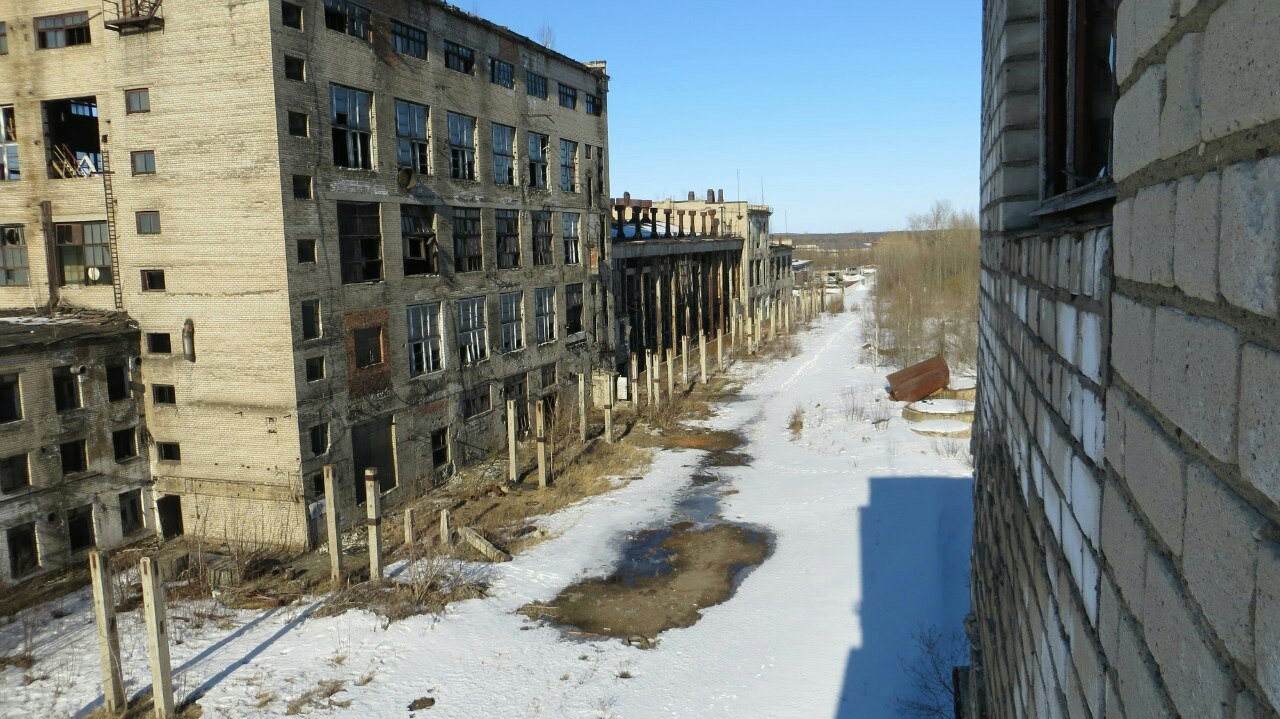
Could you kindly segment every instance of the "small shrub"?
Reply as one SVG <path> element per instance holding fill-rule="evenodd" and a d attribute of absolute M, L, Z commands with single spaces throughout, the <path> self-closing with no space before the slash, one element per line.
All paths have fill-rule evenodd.
<path fill-rule="evenodd" d="M 865 421 L 869 418 L 866 398 L 851 387 L 847 387 L 842 393 L 841 398 L 841 407 L 843 415 L 848 421 Z"/>
<path fill-rule="evenodd" d="M 911 639 L 917 653 L 911 660 L 902 660 L 902 668 L 909 681 L 910 694 L 896 697 L 894 703 L 899 715 L 921 719 L 952 719 L 955 700 L 952 673 L 954 668 L 967 664 L 968 652 L 965 640 L 960 632 L 945 632 L 935 626 L 926 626 L 916 631 Z"/>
<path fill-rule="evenodd" d="M 804 428 L 805 411 L 803 407 L 797 405 L 790 415 L 787 427 L 791 431 L 793 438 L 799 438 Z"/>
<path fill-rule="evenodd" d="M 830 314 L 841 314 L 846 311 L 844 297 L 840 295 L 833 295 L 828 297 L 826 303 L 826 311 Z"/>

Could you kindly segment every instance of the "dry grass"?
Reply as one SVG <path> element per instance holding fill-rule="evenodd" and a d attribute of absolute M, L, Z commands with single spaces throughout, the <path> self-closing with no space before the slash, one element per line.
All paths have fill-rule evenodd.
<path fill-rule="evenodd" d="M 803 431 L 804 427 L 805 410 L 802 406 L 797 405 L 790 414 L 787 427 L 790 431 L 793 439 L 799 439 Z"/>
<path fill-rule="evenodd" d="M 394 622 L 418 615 L 441 614 L 451 602 L 487 596 L 488 583 L 468 572 L 458 560 L 436 555 L 413 562 L 405 571 L 407 576 L 403 581 L 366 582 L 335 591 L 312 616 L 319 617 L 339 615 L 354 609 L 363 610 L 376 614 L 384 620 L 384 628 Z M 336 667 L 346 661 L 346 655 L 340 653 L 331 658 L 330 663 Z"/>
<path fill-rule="evenodd" d="M 974 459 L 970 451 L 970 441 L 966 439 L 936 439 L 931 442 L 931 448 L 934 454 L 957 462 L 972 470 L 974 466 Z"/>
<path fill-rule="evenodd" d="M 287 703 L 285 715 L 300 715 L 310 708 L 327 709 L 331 707 L 337 707 L 344 708 L 350 705 L 350 701 L 336 701 L 331 698 L 343 689 L 346 683 L 344 680 L 331 679 L 318 682 L 317 686 L 305 692 Z"/>
<path fill-rule="evenodd" d="M 847 387 L 842 391 L 840 399 L 842 415 L 849 421 L 866 421 L 869 417 L 867 398 L 851 387 Z"/>
<path fill-rule="evenodd" d="M 827 298 L 825 305 L 825 311 L 830 314 L 841 314 L 846 311 L 845 300 L 842 295 L 832 295 Z"/>

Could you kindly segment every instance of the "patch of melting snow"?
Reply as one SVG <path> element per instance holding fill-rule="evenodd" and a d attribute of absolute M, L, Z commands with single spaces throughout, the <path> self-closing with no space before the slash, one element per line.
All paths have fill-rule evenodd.
<path fill-rule="evenodd" d="M 943 399 L 926 399 L 908 405 L 906 409 L 923 414 L 955 415 L 974 411 L 975 402 L 967 400 Z"/>

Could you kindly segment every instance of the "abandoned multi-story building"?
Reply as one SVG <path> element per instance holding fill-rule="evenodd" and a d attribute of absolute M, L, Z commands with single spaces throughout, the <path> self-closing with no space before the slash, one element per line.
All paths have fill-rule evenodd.
<path fill-rule="evenodd" d="M 21 230 L 3 250 L 2 307 L 70 306 L 127 312 L 143 333 L 140 368 L 157 506 L 172 507 L 188 534 L 301 547 L 315 540 L 307 505 L 317 497 L 322 466 L 335 466 L 344 522 L 363 499 L 362 469 L 376 466 L 388 502 L 404 499 L 466 460 L 489 452 L 502 434 L 501 398 L 546 393 L 611 349 L 610 333 L 596 323 L 608 187 L 607 77 L 603 63 L 581 63 L 437 0 L 254 0 L 232 3 L 167 3 L 151 0 L 88 6 L 75 0 L 8 0 L 0 5 L 1 225 Z"/>
<path fill-rule="evenodd" d="M 67 565 L 95 546 L 110 547 L 146 535 L 155 525 L 145 447 L 140 436 L 141 387 L 136 381 L 140 333 L 117 313 L 79 313 L 75 316 L 0 316 L 0 530 L 5 540 L 0 546 L 1 584 Z"/>
<path fill-rule="evenodd" d="M 973 563 L 973 699 L 966 717 L 1276 718 L 1280 703 L 1280 180 L 1279 5 L 1271 0 L 1162 1 L 990 0 L 984 3 L 981 338 Z"/>

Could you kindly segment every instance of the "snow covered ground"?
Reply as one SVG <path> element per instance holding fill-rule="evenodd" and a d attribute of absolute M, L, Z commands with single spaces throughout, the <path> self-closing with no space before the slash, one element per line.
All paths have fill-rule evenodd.
<path fill-rule="evenodd" d="M 750 466 L 713 468 L 735 492 L 721 499 L 725 519 L 768 528 L 774 535 L 773 551 L 727 602 L 707 609 L 697 625 L 661 634 L 657 648 L 643 651 L 616 640 L 580 640 L 513 612 L 527 602 L 546 602 L 577 579 L 608 574 L 628 533 L 667 524 L 703 453 L 694 450 L 660 451 L 645 477 L 544 519 L 543 524 L 558 536 L 504 565 L 472 567 L 492 582 L 491 597 L 455 604 L 444 617 L 416 617 L 389 625 L 363 611 L 327 618 L 310 618 L 315 602 L 263 612 L 227 612 L 207 603 L 172 607 L 173 664 L 180 698 L 197 695 L 205 717 L 283 717 L 290 702 L 327 679 L 346 683 L 333 697 L 303 709 L 303 716 L 407 717 L 409 703 L 423 696 L 437 700 L 418 717 L 682 717 L 886 719 L 897 716 L 891 701 L 908 691 L 900 664 L 916 653 L 910 635 L 924 625 L 958 631 L 969 604 L 967 574 L 972 520 L 970 471 L 940 450 L 940 440 L 914 435 L 881 390 L 884 372 L 857 364 L 859 325 L 855 312 L 823 319 L 799 337 L 802 355 L 783 361 L 739 365 L 733 370 L 746 386 L 738 398 L 720 405 L 707 427 L 741 432 Z M 32 610 L 29 619 L 37 664 L 26 672 L 13 666 L 0 673 L 0 717 L 64 717 L 85 715 L 101 703 L 92 616 L 84 591 Z M 135 694 L 150 684 L 140 611 L 120 615 L 126 681 Z M 16 652 L 24 642 L 20 622 L 0 628 L 0 656 Z M 805 427 L 797 438 L 786 428 L 797 405 L 805 410 Z M 861 288 L 847 298 L 855 308 L 866 294 Z"/>

